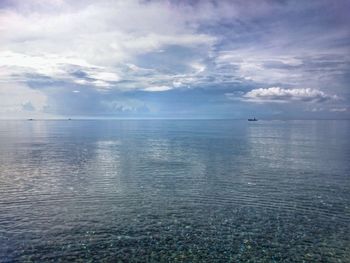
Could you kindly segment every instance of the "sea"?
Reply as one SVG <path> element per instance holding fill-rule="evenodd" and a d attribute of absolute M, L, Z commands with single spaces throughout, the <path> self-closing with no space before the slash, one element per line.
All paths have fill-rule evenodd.
<path fill-rule="evenodd" d="M 350 262 L 350 121 L 342 120 L 264 121 L 250 122 L 244 120 L 72 120 L 0 120 L 0 262 L 254 262 Z"/>

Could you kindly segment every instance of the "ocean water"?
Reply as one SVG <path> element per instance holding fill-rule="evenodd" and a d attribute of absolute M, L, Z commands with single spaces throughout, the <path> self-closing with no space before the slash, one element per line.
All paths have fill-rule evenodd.
<path fill-rule="evenodd" d="M 253 122 L 230 120 L 107 120 L 35 121 L 0 121 L 0 262 L 65 262 L 69 261 L 94 262 L 344 262 L 350 262 L 350 121 L 263 121 Z"/>

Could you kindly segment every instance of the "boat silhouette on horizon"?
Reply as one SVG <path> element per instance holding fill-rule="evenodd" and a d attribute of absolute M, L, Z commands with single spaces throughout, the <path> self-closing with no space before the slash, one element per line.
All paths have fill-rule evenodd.
<path fill-rule="evenodd" d="M 249 118 L 248 121 L 258 121 L 255 117 L 253 118 Z"/>

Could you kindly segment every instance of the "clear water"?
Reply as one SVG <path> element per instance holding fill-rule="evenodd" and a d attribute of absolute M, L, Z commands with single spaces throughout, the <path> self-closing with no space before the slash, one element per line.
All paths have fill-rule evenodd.
<path fill-rule="evenodd" d="M 27 262 L 93 261 L 134 262 L 350 262 L 350 121 L 261 121 L 252 123 L 245 121 L 73 121 L 0 121 L 0 262 L 22 261 Z"/>

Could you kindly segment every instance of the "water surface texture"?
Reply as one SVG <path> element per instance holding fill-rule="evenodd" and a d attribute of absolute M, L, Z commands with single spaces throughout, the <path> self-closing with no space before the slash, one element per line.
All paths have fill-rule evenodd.
<path fill-rule="evenodd" d="M 200 120 L 194 121 L 166 120 L 133 120 L 35 121 L 0 121 L 0 262 L 64 262 L 68 261 L 145 262 L 350 262 L 350 121 L 262 121 L 254 122 L 226 120 Z"/>

